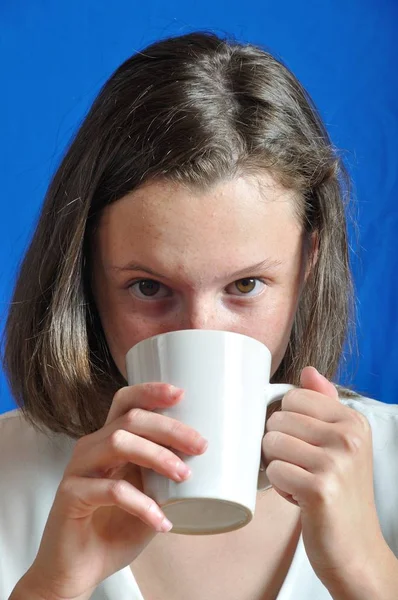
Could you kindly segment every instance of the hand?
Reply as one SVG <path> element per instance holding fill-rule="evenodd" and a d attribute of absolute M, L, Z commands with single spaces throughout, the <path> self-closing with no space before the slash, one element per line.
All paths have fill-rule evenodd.
<path fill-rule="evenodd" d="M 105 424 L 101 429 L 78 440 L 59 487 L 44 532 L 38 554 L 31 568 L 22 580 L 26 579 L 31 590 L 48 599 L 59 598 L 78 599 L 89 598 L 97 585 L 107 577 L 129 564 L 141 553 L 157 532 L 168 531 L 170 526 L 161 510 L 154 501 L 142 492 L 141 467 L 151 469 L 179 483 L 190 475 L 183 462 L 169 447 L 192 456 L 203 453 L 207 442 L 193 429 L 171 418 L 152 412 L 153 409 L 174 405 L 181 400 L 183 391 L 166 384 L 147 384 L 123 388 L 116 393 Z"/>
<path fill-rule="evenodd" d="M 364 579 L 367 572 L 372 577 L 382 556 L 387 556 L 389 549 L 382 535 L 374 501 L 373 482 L 372 439 L 369 423 L 362 414 L 340 403 L 336 388 L 312 367 L 307 367 L 302 371 L 301 382 L 302 387 L 288 392 L 282 400 L 282 411 L 273 413 L 267 423 L 263 444 L 264 464 L 268 465 L 266 473 L 276 492 L 289 501 L 300 507 L 303 539 L 307 554 L 316 574 L 328 589 L 343 589 L 346 584 L 351 586 L 353 577 Z"/>

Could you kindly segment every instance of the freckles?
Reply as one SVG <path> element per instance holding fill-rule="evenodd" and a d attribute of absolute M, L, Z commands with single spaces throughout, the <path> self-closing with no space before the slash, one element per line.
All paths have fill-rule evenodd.
<path fill-rule="evenodd" d="M 134 345 L 143 340 L 159 334 L 164 333 L 170 330 L 166 323 L 161 322 L 157 319 L 153 319 L 144 317 L 133 312 L 132 314 L 124 316 L 118 325 L 118 337 L 121 349 L 124 349 L 125 353 Z"/>
<path fill-rule="evenodd" d="M 293 298 L 281 299 L 280 294 L 278 299 L 267 307 L 264 317 L 257 320 L 257 335 L 269 349 L 272 355 L 272 372 L 274 372 L 279 365 L 286 351 L 290 336 L 295 314 L 295 303 Z"/>
<path fill-rule="evenodd" d="M 146 319 L 140 318 L 138 319 L 136 315 L 132 314 L 125 314 L 120 316 L 116 325 L 118 337 L 119 341 L 126 341 L 128 344 L 127 340 L 136 340 L 144 336 L 144 332 L 148 330 L 148 325 L 145 320 Z"/>
<path fill-rule="evenodd" d="M 136 315 L 126 315 L 124 312 L 116 314 L 110 315 L 104 328 L 105 335 L 108 347 L 114 361 L 121 374 L 126 378 L 125 356 L 130 349 L 139 342 L 148 337 L 151 337 L 152 333 L 143 319 L 138 319 Z"/>

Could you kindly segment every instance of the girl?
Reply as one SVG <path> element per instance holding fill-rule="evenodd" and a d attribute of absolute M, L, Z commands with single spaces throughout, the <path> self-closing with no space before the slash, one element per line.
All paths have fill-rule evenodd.
<path fill-rule="evenodd" d="M 398 592 L 398 407 L 338 391 L 332 383 L 346 336 L 351 292 L 343 198 L 347 177 L 311 100 L 291 72 L 275 58 L 258 47 L 225 41 L 214 35 L 200 32 L 160 41 L 127 60 L 106 83 L 77 134 L 51 184 L 34 237 L 21 267 L 7 323 L 4 365 L 19 409 L 3 416 L 0 422 L 0 590 L 1 598 L 32 600 L 134 599 L 339 600 L 396 599 Z M 267 420 L 263 442 L 263 490 L 258 493 L 255 518 L 245 528 L 225 534 L 201 537 L 172 535 L 172 524 L 142 489 L 141 468 L 152 469 L 178 482 L 191 475 L 175 451 L 194 454 L 206 453 L 207 441 L 189 427 L 152 411 L 183 401 L 183 390 L 164 384 L 126 386 L 125 352 L 137 342 L 162 332 L 193 328 L 236 331 L 261 340 L 272 352 L 272 381 L 296 384 Z"/>

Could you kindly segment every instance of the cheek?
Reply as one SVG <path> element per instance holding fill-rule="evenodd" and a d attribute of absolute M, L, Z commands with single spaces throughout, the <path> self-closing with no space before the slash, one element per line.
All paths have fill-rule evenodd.
<path fill-rule="evenodd" d="M 124 302 L 121 302 L 109 289 L 110 286 L 98 286 L 95 295 L 95 300 L 98 312 L 108 347 L 114 361 L 121 374 L 126 378 L 125 357 L 128 350 L 134 345 L 146 337 L 148 337 L 146 323 L 141 319 L 137 319 L 136 315 L 129 313 Z"/>
<path fill-rule="evenodd" d="M 299 303 L 305 282 L 303 269 L 300 268 L 292 286 L 289 291 L 278 304 L 274 314 L 272 327 L 270 333 L 270 344 L 269 348 L 272 354 L 272 358 L 271 377 L 276 372 L 284 356 L 289 342 L 294 321 L 298 309 Z"/>
<path fill-rule="evenodd" d="M 159 324 L 153 322 L 153 320 L 147 320 L 141 316 L 134 314 L 127 314 L 120 306 L 120 310 L 113 308 L 112 313 L 112 317 L 109 318 L 105 315 L 100 315 L 109 350 L 116 365 L 121 374 L 126 378 L 126 374 L 125 357 L 129 349 L 141 341 L 158 334 L 165 332 Z"/>
<path fill-rule="evenodd" d="M 261 314 L 257 315 L 257 319 L 252 321 L 249 328 L 246 330 L 247 334 L 263 342 L 269 349 L 272 355 L 271 375 L 273 375 L 279 366 L 286 351 L 289 341 L 298 303 L 298 294 L 292 294 L 290 297 L 284 298 L 279 297 L 272 306 L 268 306 L 266 311 Z"/>
<path fill-rule="evenodd" d="M 271 376 L 275 373 L 281 362 L 285 354 L 289 341 L 294 320 L 294 310 L 287 318 L 281 318 L 280 322 L 275 321 L 275 328 L 272 333 L 272 339 L 270 343 L 270 349 L 272 356 Z"/>
<path fill-rule="evenodd" d="M 272 361 L 271 376 L 275 373 L 281 363 L 286 351 L 289 341 L 294 321 L 298 306 L 299 298 L 299 293 L 296 296 L 291 298 L 291 302 L 285 306 L 285 310 L 279 314 L 275 321 L 275 326 L 273 344 L 273 348 L 271 349 L 272 357 Z"/>

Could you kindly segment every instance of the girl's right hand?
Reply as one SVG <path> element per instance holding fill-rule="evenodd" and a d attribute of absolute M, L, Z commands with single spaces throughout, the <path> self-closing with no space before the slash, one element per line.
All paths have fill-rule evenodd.
<path fill-rule="evenodd" d="M 39 598 L 81 600 L 89 598 L 99 583 L 120 569 L 132 563 L 158 532 L 167 532 L 171 526 L 158 505 L 143 493 L 140 467 L 151 469 L 177 482 L 185 480 L 190 474 L 185 464 L 170 448 L 192 456 L 205 452 L 207 444 L 200 434 L 187 425 L 151 411 L 156 408 L 164 408 L 176 404 L 182 397 L 183 391 L 167 384 L 152 383 L 122 388 L 115 395 L 105 425 L 99 430 L 80 439 L 77 443 L 56 494 L 46 525 L 37 556 L 32 566 L 16 587 L 34 591 Z"/>

